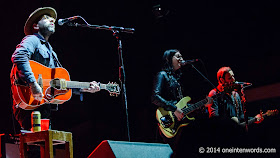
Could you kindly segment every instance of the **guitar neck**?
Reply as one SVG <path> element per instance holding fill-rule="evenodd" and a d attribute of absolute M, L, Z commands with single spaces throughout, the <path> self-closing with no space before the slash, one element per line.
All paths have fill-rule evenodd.
<path fill-rule="evenodd" d="M 248 121 L 248 125 L 250 125 L 254 123 L 255 122 L 256 122 L 255 116 L 254 118 L 253 118 L 249 120 Z M 239 123 L 240 126 L 245 127 L 246 123 L 247 122 L 245 122 Z M 265 118 L 268 116 L 265 114 L 264 113 L 262 117 Z"/>
<path fill-rule="evenodd" d="M 185 107 L 182 109 L 184 114 L 186 115 L 186 114 L 190 113 L 199 108 L 205 105 L 208 101 L 208 99 L 206 98 L 194 104 L 190 104 L 190 105 Z M 219 93 L 211 97 L 213 100 L 221 96 L 222 93 Z"/>
<path fill-rule="evenodd" d="M 208 102 L 207 98 L 204 99 L 194 104 L 190 104 L 188 107 L 184 107 L 182 110 L 184 114 L 187 114 L 201 107 L 207 103 Z"/>
<path fill-rule="evenodd" d="M 57 78 L 50 81 L 50 86 L 57 89 L 62 90 L 77 88 L 84 89 L 89 88 L 91 85 L 91 83 L 89 82 L 69 81 L 64 80 L 66 79 L 59 79 Z M 118 96 L 120 93 L 120 88 L 118 84 L 114 83 L 110 83 L 106 84 L 98 83 L 98 85 L 100 88 L 101 91 L 102 89 L 107 90 L 110 94 L 110 96 Z"/>
<path fill-rule="evenodd" d="M 90 82 L 86 82 L 72 81 L 66 81 L 66 85 L 68 85 L 65 87 L 70 88 L 83 88 L 81 89 L 85 88 L 89 88 L 90 86 Z M 106 89 L 106 84 L 99 83 L 100 89 Z"/>

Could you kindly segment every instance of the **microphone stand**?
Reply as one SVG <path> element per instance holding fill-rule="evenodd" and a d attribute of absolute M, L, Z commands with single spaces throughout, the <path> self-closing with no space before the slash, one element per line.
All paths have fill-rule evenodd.
<path fill-rule="evenodd" d="M 240 103 L 243 103 L 243 111 L 245 123 L 245 130 L 247 134 L 248 132 L 248 120 L 246 107 L 245 103 L 246 105 L 246 100 L 244 92 L 244 88 L 248 87 L 249 86 L 245 86 L 241 85 L 241 91 L 242 97 L 241 95 L 242 102 Z"/>
<path fill-rule="evenodd" d="M 118 44 L 119 63 L 119 80 L 122 85 L 124 100 L 126 112 L 127 128 L 127 133 L 129 142 L 130 140 L 130 132 L 129 127 L 128 110 L 127 102 L 126 87 L 125 85 L 126 79 L 124 65 L 123 61 L 122 50 L 122 43 L 119 35 L 119 31 L 118 30 L 114 30 L 113 32 L 113 36 L 115 36 L 117 40 Z"/>
<path fill-rule="evenodd" d="M 190 64 L 192 67 L 193 68 L 207 81 L 208 81 L 213 88 L 217 90 L 217 92 L 220 92 L 214 84 L 206 77 L 192 64 L 190 62 Z"/>
<path fill-rule="evenodd" d="M 114 26 L 98 25 L 91 25 L 89 24 L 82 18 L 87 24 L 81 24 L 70 22 L 66 24 L 69 26 L 84 27 L 94 29 L 108 30 L 113 32 L 113 36 L 117 39 L 118 45 L 119 64 L 119 80 L 122 86 L 122 89 L 124 100 L 126 112 L 127 128 L 127 132 L 128 140 L 130 143 L 130 132 L 129 125 L 128 112 L 127 99 L 125 81 L 126 83 L 126 78 L 125 74 L 123 58 L 122 53 L 122 44 L 119 32 L 130 33 L 134 33 L 134 28 L 127 28 Z"/>

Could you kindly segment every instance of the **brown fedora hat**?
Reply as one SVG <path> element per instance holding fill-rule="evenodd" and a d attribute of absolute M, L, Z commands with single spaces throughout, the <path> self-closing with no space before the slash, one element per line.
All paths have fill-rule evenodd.
<path fill-rule="evenodd" d="M 33 34 L 32 29 L 33 31 L 33 24 L 37 22 L 39 19 L 40 18 L 44 15 L 48 15 L 54 18 L 55 20 L 57 17 L 57 13 L 55 9 L 50 7 L 42 7 L 44 8 L 39 8 L 35 10 L 35 11 L 31 13 L 26 22 L 24 27 L 24 31 L 25 35 L 29 35 Z"/>

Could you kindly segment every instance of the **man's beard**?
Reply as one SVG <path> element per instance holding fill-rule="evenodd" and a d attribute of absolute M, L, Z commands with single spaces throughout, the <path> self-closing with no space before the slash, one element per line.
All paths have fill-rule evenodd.
<path fill-rule="evenodd" d="M 229 93 L 233 91 L 240 91 L 241 89 L 241 85 L 232 83 L 226 83 L 228 84 L 224 84 L 223 87 L 224 91 L 227 93 Z"/>
<path fill-rule="evenodd" d="M 46 27 L 42 27 L 40 28 L 40 32 L 43 36 L 47 36 L 45 35 L 49 36 L 50 36 L 50 35 L 55 33 L 55 27 L 47 26 Z"/>

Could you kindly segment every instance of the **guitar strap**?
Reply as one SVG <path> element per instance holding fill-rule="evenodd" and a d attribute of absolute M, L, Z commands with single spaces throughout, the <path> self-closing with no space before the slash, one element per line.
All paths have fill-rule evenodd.
<path fill-rule="evenodd" d="M 235 106 L 236 114 L 238 118 L 239 114 L 240 110 L 239 111 L 240 106 L 236 97 L 237 92 L 233 91 L 232 92 L 232 97 L 233 103 Z"/>
<path fill-rule="evenodd" d="M 179 100 L 183 98 L 183 96 L 181 86 L 179 82 L 178 83 L 178 79 L 176 79 L 174 75 L 167 73 L 166 74 L 166 78 L 169 85 L 171 86 L 175 84 L 176 84 L 177 93 L 173 90 L 175 89 L 171 89 L 172 93 L 176 95 L 175 97 Z"/>
<path fill-rule="evenodd" d="M 57 58 L 56 54 L 55 56 L 54 53 L 50 46 L 48 42 L 45 43 L 45 44 L 48 49 L 50 50 L 50 54 L 54 60 L 55 63 L 55 67 L 59 66 L 57 67 L 62 67 L 62 65 Z"/>
<path fill-rule="evenodd" d="M 63 67 L 61 63 L 59 61 L 55 55 L 54 56 L 52 51 L 52 55 L 54 60 L 59 67 Z"/>
<path fill-rule="evenodd" d="M 177 85 L 178 83 L 178 88 L 177 88 L 179 96 L 180 100 L 181 99 L 183 98 L 182 89 L 180 84 L 176 79 Z"/>
<path fill-rule="evenodd" d="M 55 54 L 54 56 L 54 50 L 53 52 L 52 48 L 48 42 L 46 42 L 44 43 L 49 50 L 50 54 L 48 55 L 52 56 L 52 59 L 53 57 L 55 67 L 62 67 L 61 63 L 59 62 L 56 56 Z M 58 111 L 58 104 L 54 104 L 51 106 L 51 110 L 54 111 Z M 52 96 L 54 96 L 55 90 L 52 86 L 51 88 L 51 92 L 50 92 Z"/>

